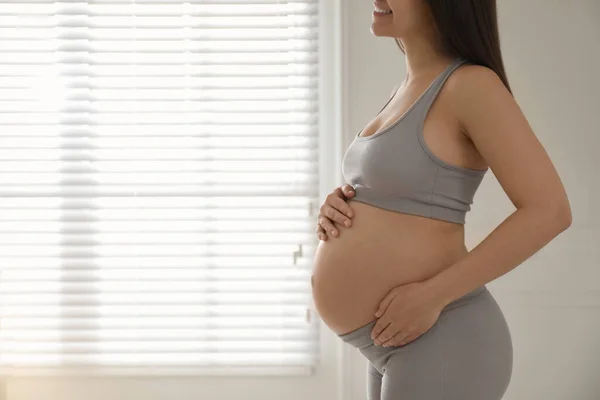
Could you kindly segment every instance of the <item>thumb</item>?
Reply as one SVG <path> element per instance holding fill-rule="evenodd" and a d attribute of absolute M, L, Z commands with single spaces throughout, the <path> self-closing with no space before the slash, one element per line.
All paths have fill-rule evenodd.
<path fill-rule="evenodd" d="M 391 290 L 382 300 L 379 305 L 379 307 L 375 314 L 376 317 L 378 318 L 385 313 L 385 312 L 395 297 L 397 293 L 393 290 Z"/>
<path fill-rule="evenodd" d="M 346 184 L 343 188 L 343 192 L 346 198 L 350 198 L 354 196 L 355 194 L 355 192 L 353 186 Z"/>

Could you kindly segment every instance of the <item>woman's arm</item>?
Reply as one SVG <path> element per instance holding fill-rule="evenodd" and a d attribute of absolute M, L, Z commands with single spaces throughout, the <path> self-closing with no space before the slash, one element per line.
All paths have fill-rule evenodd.
<path fill-rule="evenodd" d="M 456 79 L 448 79 L 449 89 L 452 93 L 454 112 L 458 118 L 465 134 L 469 137 L 488 164 L 506 193 L 517 210 L 508 217 L 465 257 L 423 283 L 444 305 L 454 300 L 510 271 L 535 253 L 571 225 L 572 216 L 566 192 L 552 163 L 515 100 L 499 78 L 491 69 L 476 65 L 468 65 L 455 71 Z M 564 140 L 569 140 L 567 132 Z"/>

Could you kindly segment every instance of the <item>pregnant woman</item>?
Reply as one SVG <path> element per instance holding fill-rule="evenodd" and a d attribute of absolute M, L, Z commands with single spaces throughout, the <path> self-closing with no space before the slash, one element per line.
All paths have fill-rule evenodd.
<path fill-rule="evenodd" d="M 568 198 L 555 168 L 514 99 L 504 71 L 499 42 L 495 0 L 381 0 L 374 3 L 372 30 L 374 35 L 394 38 L 406 56 L 407 75 L 372 121 L 354 137 L 343 158 L 342 169 L 346 184 L 327 196 L 318 220 L 319 245 L 315 254 L 312 279 L 314 304 L 323 322 L 344 341 L 359 349 L 367 360 L 368 400 L 483 400 L 502 399 L 512 375 L 513 351 L 511 337 L 504 315 L 485 284 L 512 270 L 571 225 L 571 212 Z M 464 221 L 478 187 L 490 168 L 517 209 L 470 252 L 464 244 Z"/>

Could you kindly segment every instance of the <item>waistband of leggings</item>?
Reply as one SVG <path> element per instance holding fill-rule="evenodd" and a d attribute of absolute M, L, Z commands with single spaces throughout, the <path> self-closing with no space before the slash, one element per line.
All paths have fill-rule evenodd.
<path fill-rule="evenodd" d="M 355 347 L 360 348 L 373 344 L 373 340 L 371 338 L 371 332 L 377 321 L 377 318 L 364 325 L 355 330 L 338 336 L 341 340 Z M 488 292 L 487 286 L 483 285 L 474 290 L 449 303 L 443 308 L 442 312 L 458 307 L 467 303 L 480 295 Z"/>
<path fill-rule="evenodd" d="M 340 339 L 349 344 L 353 346 L 358 348 L 362 348 L 373 344 L 373 340 L 371 338 L 371 332 L 377 321 L 376 319 L 363 326 L 346 334 L 338 335 Z"/>

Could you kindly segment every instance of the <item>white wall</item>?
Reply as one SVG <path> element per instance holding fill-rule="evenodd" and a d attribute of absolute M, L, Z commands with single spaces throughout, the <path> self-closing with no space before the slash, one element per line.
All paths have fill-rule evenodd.
<path fill-rule="evenodd" d="M 567 189 L 573 212 L 573 225 L 542 250 L 512 271 L 487 285 L 504 311 L 512 332 L 514 345 L 514 371 L 505 400 L 593 400 L 600 399 L 600 286 L 600 214 L 596 211 L 600 200 L 600 27 L 600 0 L 500 0 L 498 4 L 501 43 L 508 76 L 516 98 L 538 137 L 551 157 Z M 372 4 L 367 1 L 345 2 L 347 12 L 345 44 L 346 124 L 343 152 L 355 133 L 371 119 L 387 98 L 394 84 L 400 83 L 404 75 L 404 57 L 392 39 L 375 37 L 370 32 Z M 471 249 L 515 209 L 491 172 L 487 174 L 475 199 L 466 227 L 468 245 Z M 351 366 L 345 375 L 347 400 L 365 399 L 365 361 L 357 351 L 346 348 Z"/>

